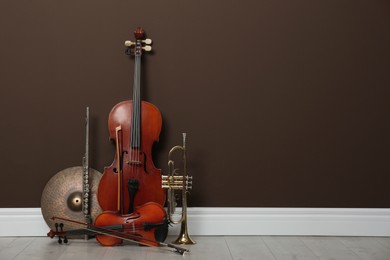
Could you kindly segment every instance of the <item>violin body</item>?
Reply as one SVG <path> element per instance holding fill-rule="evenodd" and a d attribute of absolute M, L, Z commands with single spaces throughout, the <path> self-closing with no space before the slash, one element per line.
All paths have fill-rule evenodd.
<path fill-rule="evenodd" d="M 127 234 L 133 239 L 137 238 L 136 241 L 152 246 L 158 246 L 157 242 L 161 242 L 165 240 L 168 233 L 168 223 L 166 213 L 162 206 L 154 202 L 150 202 L 138 208 L 131 214 L 122 215 L 114 211 L 105 211 L 98 216 L 95 221 L 95 227 L 109 227 L 116 230 L 117 232 L 121 232 L 125 239 Z M 123 238 L 119 237 L 97 234 L 96 239 L 102 246 L 112 246 L 122 244 Z"/>
<path fill-rule="evenodd" d="M 157 107 L 150 103 L 145 101 L 141 101 L 141 145 L 142 149 L 136 148 L 131 148 L 130 141 L 130 137 L 132 117 L 132 101 L 128 100 L 117 104 L 110 112 L 108 122 L 109 136 L 114 142 L 116 138 L 115 131 L 116 126 L 121 125 L 122 129 L 121 141 L 122 147 L 122 159 L 115 157 L 111 166 L 105 168 L 99 186 L 97 194 L 100 206 L 104 210 L 116 211 L 118 200 L 118 169 L 118 160 L 122 160 L 122 176 L 123 180 L 122 191 L 122 197 L 123 209 L 125 214 L 131 213 L 130 207 L 132 203 L 135 208 L 148 202 L 155 202 L 163 206 L 165 199 L 165 193 L 161 186 L 161 170 L 156 168 L 152 160 L 152 148 L 154 143 L 158 141 L 162 124 L 162 119 L 161 114 Z M 138 188 L 135 194 L 133 203 L 130 197 L 127 180 L 138 180 Z"/>

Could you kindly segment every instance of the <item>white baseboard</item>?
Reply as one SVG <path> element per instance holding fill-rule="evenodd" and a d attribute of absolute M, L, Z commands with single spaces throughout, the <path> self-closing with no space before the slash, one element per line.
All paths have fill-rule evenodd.
<path fill-rule="evenodd" d="M 347 208 L 188 208 L 188 231 L 190 235 L 292 235 L 299 236 L 303 235 L 312 236 L 390 236 L 390 209 L 354 208 L 351 209 Z M 0 236 L 45 236 L 49 230 L 42 216 L 40 208 L 0 208 Z M 170 234 L 178 234 L 180 225 L 175 225 L 170 230 Z"/>

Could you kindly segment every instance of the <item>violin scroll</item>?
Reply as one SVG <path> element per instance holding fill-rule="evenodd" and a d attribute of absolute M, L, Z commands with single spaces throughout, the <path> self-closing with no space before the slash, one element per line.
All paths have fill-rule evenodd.
<path fill-rule="evenodd" d="M 67 232 L 63 231 L 64 224 L 63 223 L 57 224 L 59 223 L 55 223 L 55 227 L 56 229 L 55 231 L 51 230 L 47 233 L 47 236 L 53 239 L 56 236 L 58 236 L 58 243 L 61 244 L 62 244 L 63 241 L 65 244 L 68 243 L 68 239 L 67 238 L 66 233 Z M 60 227 L 60 231 L 59 232 L 58 227 Z"/>
<path fill-rule="evenodd" d="M 142 52 L 142 50 L 143 50 L 148 52 L 152 50 L 151 43 L 152 45 L 152 40 L 150 39 L 144 39 L 145 36 L 144 31 L 141 27 L 139 27 L 135 30 L 134 35 L 136 40 L 135 41 L 131 41 L 129 40 L 125 41 L 125 46 L 129 48 L 126 49 L 126 54 L 131 55 L 138 54 L 139 56 Z"/>

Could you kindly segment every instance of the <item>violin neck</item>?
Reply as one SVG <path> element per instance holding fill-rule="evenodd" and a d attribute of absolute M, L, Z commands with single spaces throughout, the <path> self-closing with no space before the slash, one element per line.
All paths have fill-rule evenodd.
<path fill-rule="evenodd" d="M 135 149 L 136 148 L 140 148 L 140 141 L 141 137 L 140 130 L 141 111 L 140 113 L 141 107 L 140 87 L 141 79 L 141 54 L 136 52 L 135 57 L 134 75 L 133 96 L 133 101 L 132 116 L 131 139 L 131 148 Z"/>

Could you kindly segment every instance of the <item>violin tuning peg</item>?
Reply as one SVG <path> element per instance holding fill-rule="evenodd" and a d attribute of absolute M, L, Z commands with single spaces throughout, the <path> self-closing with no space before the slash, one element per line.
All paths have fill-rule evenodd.
<path fill-rule="evenodd" d="M 126 41 L 125 42 L 125 46 L 129 47 L 136 44 L 134 43 L 136 42 L 133 42 L 128 40 Z"/>
<path fill-rule="evenodd" d="M 152 49 L 152 47 L 150 46 L 146 46 L 141 48 L 146 51 L 151 51 Z"/>
<path fill-rule="evenodd" d="M 152 42 L 152 40 L 150 39 L 146 39 L 141 41 L 146 44 L 151 44 Z"/>
<path fill-rule="evenodd" d="M 126 48 L 125 53 L 128 55 L 134 55 L 134 49 L 130 48 Z"/>

